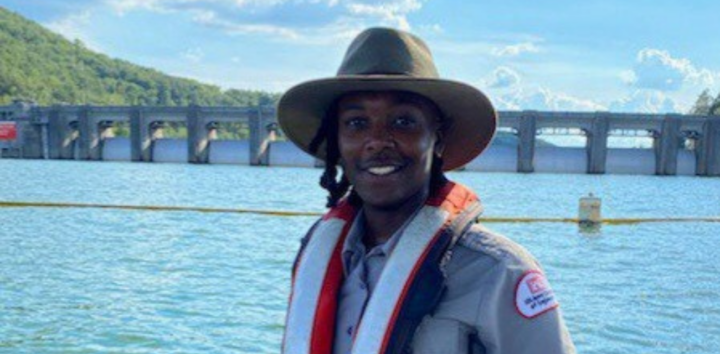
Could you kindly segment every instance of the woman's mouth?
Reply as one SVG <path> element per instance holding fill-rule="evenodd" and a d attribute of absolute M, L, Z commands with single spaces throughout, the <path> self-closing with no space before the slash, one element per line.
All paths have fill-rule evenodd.
<path fill-rule="evenodd" d="M 377 166 L 368 168 L 367 171 L 371 174 L 377 176 L 383 176 L 388 175 L 397 171 L 400 169 L 400 166 L 396 166 L 389 165 L 385 166 Z"/>

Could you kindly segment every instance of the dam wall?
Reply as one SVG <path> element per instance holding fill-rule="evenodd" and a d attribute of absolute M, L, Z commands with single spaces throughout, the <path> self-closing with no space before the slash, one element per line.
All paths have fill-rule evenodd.
<path fill-rule="evenodd" d="M 203 107 L 195 105 L 184 107 L 98 106 L 74 106 L 60 105 L 45 107 L 22 103 L 0 107 L 0 158 L 53 159 L 211 164 L 230 164 L 264 166 L 319 167 L 322 163 L 283 139 L 276 120 L 274 107 Z M 485 172 L 624 174 L 720 176 L 720 117 L 670 114 L 642 114 L 595 112 L 500 111 L 499 127 L 512 141 L 496 139 L 486 152 L 465 166 L 463 170 Z M 631 136 L 640 132 L 652 140 L 651 148 L 628 148 L 608 145 L 608 137 Z M 546 134 L 583 137 L 584 146 L 556 146 L 542 142 Z M 240 140 L 217 139 L 224 124 L 239 124 L 247 128 L 247 138 Z M 187 133 L 182 137 L 165 137 L 169 125 L 182 126 Z M 115 136 L 119 125 L 125 125 L 130 134 Z"/>

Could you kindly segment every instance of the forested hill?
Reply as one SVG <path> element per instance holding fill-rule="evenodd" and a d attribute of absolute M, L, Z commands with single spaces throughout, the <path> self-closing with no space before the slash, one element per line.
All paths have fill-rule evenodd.
<path fill-rule="evenodd" d="M 80 41 L 72 42 L 19 15 L 0 7 L 0 106 L 10 103 L 15 99 L 31 100 L 41 105 L 48 105 L 60 103 L 106 105 L 161 105 L 174 106 L 194 103 L 202 105 L 238 105 L 273 104 L 280 96 L 276 93 L 230 89 L 225 91 L 216 86 L 203 84 L 193 80 L 170 76 L 153 69 L 143 67 L 88 50 Z"/>

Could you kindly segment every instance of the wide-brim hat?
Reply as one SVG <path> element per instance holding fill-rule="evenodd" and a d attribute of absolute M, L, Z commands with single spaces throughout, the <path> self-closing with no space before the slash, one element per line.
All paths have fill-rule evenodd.
<path fill-rule="evenodd" d="M 447 123 L 443 134 L 444 150 L 443 155 L 443 170 L 450 170 L 463 166 L 479 155 L 490 143 L 497 127 L 497 114 L 489 99 L 480 91 L 474 87 L 464 83 L 440 78 L 434 64 L 429 48 L 421 39 L 407 32 L 386 28 L 371 28 L 359 34 L 350 44 L 336 77 L 308 81 L 292 87 L 281 98 L 278 105 L 278 121 L 286 137 L 304 151 L 321 159 L 325 158 L 325 148 L 323 144 L 316 152 L 310 151 L 310 145 L 329 109 L 338 98 L 351 92 L 394 91 L 411 92 L 428 98 L 438 107 Z"/>

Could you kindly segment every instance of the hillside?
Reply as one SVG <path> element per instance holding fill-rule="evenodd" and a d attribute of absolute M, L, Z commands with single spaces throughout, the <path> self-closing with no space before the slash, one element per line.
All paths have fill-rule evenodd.
<path fill-rule="evenodd" d="M 279 98 L 279 94 L 256 91 L 237 90 L 233 89 L 224 91 L 216 86 L 204 84 L 193 80 L 170 76 L 153 69 L 143 67 L 88 50 L 80 41 L 72 42 L 19 15 L 0 7 L 0 105 L 5 105 L 16 99 L 32 100 L 41 105 L 48 105 L 60 103 L 106 105 L 161 105 L 174 106 L 194 103 L 202 105 L 238 105 L 272 104 Z"/>
<path fill-rule="evenodd" d="M 217 86 L 205 84 L 192 80 L 170 76 L 154 69 L 142 67 L 123 60 L 115 59 L 88 49 L 79 41 L 72 42 L 19 15 L 0 7 L 0 105 L 6 105 L 17 99 L 33 101 L 40 105 L 63 104 L 122 105 L 148 105 L 181 106 L 189 104 L 243 106 L 262 104 L 275 104 L 279 98 L 280 93 L 231 89 L 224 91 Z M 221 134 L 221 138 L 247 138 L 247 131 L 237 124 L 231 124 Z M 496 138 L 495 145 L 517 145 L 517 137 L 501 131 Z M 166 137 L 180 137 L 186 134 L 183 127 L 171 125 L 166 130 Z M 117 135 L 128 135 L 127 127 L 118 129 Z"/>

